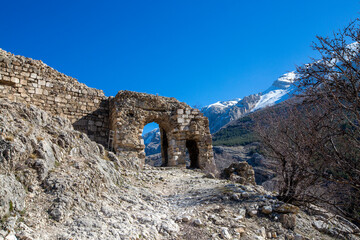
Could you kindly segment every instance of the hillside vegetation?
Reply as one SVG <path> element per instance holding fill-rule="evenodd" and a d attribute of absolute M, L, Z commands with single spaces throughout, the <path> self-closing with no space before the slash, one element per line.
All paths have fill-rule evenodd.
<path fill-rule="evenodd" d="M 235 146 L 244 145 L 257 141 L 261 142 L 267 159 L 275 163 L 277 174 L 277 187 L 280 199 L 300 205 L 316 204 L 320 206 L 324 206 L 360 226 L 360 167 L 360 32 L 360 21 L 356 20 L 330 38 L 326 37 L 318 37 L 318 42 L 314 43 L 314 49 L 320 53 L 321 59 L 315 60 L 310 64 L 299 67 L 297 71 L 296 93 L 292 99 L 272 107 L 251 114 L 246 117 L 230 123 L 214 135 L 214 145 Z"/>
<path fill-rule="evenodd" d="M 234 123 L 227 126 L 221 129 L 213 135 L 213 146 L 243 146 L 254 142 L 259 141 L 259 139 L 256 134 L 253 130 L 254 122 L 250 116 L 245 117 L 241 118 Z"/>

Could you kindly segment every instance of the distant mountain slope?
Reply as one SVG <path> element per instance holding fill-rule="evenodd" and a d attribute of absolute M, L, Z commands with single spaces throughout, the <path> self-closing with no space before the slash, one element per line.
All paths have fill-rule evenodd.
<path fill-rule="evenodd" d="M 292 86 L 297 76 L 295 72 L 289 72 L 278 78 L 267 90 L 262 93 L 254 94 L 244 97 L 243 99 L 239 98 L 227 101 L 219 101 L 202 108 L 201 111 L 209 120 L 209 127 L 212 134 L 216 133 L 223 127 L 231 122 L 241 118 L 248 114 L 266 107 L 275 105 L 288 99 L 294 88 Z M 223 133 L 216 135 L 214 145 L 220 145 L 224 144 L 228 146 L 233 144 L 238 145 L 242 145 L 250 141 L 253 141 L 253 137 L 251 133 L 244 135 L 247 130 L 232 129 L 235 131 L 230 134 L 232 126 Z M 151 155 L 160 153 L 160 134 L 159 129 L 155 129 L 143 136 L 146 155 Z M 229 141 L 226 139 L 231 136 L 238 136 Z M 240 135 L 238 131 L 242 131 Z"/>
<path fill-rule="evenodd" d="M 145 146 L 145 152 L 147 156 L 150 155 L 156 154 L 161 152 L 160 139 L 160 133 L 159 128 L 157 128 L 143 135 L 144 142 Z"/>
<path fill-rule="evenodd" d="M 273 83 L 271 87 L 267 89 L 263 94 L 262 92 L 260 99 L 257 103 L 255 107 L 250 111 L 252 112 L 261 109 L 268 106 L 271 106 L 280 102 L 282 102 L 288 99 L 291 94 L 294 90 L 293 84 L 296 79 L 297 76 L 295 72 L 290 72 L 285 74 L 279 78 Z"/>
<path fill-rule="evenodd" d="M 245 97 L 242 99 L 227 101 L 220 101 L 202 108 L 201 111 L 209 120 L 209 124 L 210 132 L 213 133 L 217 131 L 226 124 L 243 116 L 254 108 L 256 104 L 260 99 L 260 94 L 254 94 Z"/>
<path fill-rule="evenodd" d="M 266 119 L 270 115 L 271 111 L 276 110 L 279 114 L 285 112 L 289 106 L 288 102 L 293 100 L 289 99 L 288 101 L 279 102 L 276 104 L 268 108 L 263 108 L 256 111 L 251 112 L 245 116 L 231 122 L 226 125 L 218 131 L 216 133 L 212 134 L 213 146 L 244 146 L 259 141 L 258 136 L 254 132 L 254 127 L 258 119 Z"/>
<path fill-rule="evenodd" d="M 293 84 L 297 76 L 295 72 L 289 72 L 278 78 L 272 85 L 272 86 L 262 93 L 254 94 L 247 96 L 242 99 L 237 99 L 229 101 L 220 101 L 209 105 L 202 108 L 201 111 L 205 116 L 209 118 L 209 123 L 210 131 L 214 133 L 227 124 L 232 121 L 240 118 L 249 113 L 278 103 L 284 101 L 289 98 L 289 96 L 293 90 L 292 84 Z"/>

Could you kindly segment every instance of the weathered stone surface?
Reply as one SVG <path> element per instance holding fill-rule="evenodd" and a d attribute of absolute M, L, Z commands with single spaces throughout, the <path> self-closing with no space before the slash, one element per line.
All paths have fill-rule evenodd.
<path fill-rule="evenodd" d="M 182 221 L 185 222 L 190 222 L 191 220 L 191 216 L 187 215 L 186 215 L 182 217 Z"/>
<path fill-rule="evenodd" d="M 190 159 L 190 167 L 202 169 L 210 173 L 216 173 L 216 169 L 213 157 L 211 137 L 209 129 L 208 119 L 187 105 L 173 98 L 162 97 L 149 94 L 126 91 L 121 91 L 110 101 L 110 128 L 116 133 L 114 138 L 113 147 L 117 153 L 127 152 L 131 155 L 141 159 L 140 166 L 144 166 L 145 162 L 145 148 L 142 137 L 142 132 L 145 125 L 152 122 L 158 123 L 160 128 L 162 158 L 163 162 L 163 166 L 186 166 L 186 150 L 188 150 Z M 190 112 L 192 117 L 190 119 Z"/>
<path fill-rule="evenodd" d="M 233 163 L 227 168 L 222 172 L 222 177 L 233 181 L 242 184 L 251 184 L 255 185 L 255 176 L 253 168 L 246 162 L 240 162 L 236 163 Z"/>
<path fill-rule="evenodd" d="M 296 226 L 296 215 L 294 214 L 281 214 L 279 219 L 282 224 L 282 225 L 284 228 L 294 230 Z"/>
<path fill-rule="evenodd" d="M 14 211 L 21 211 L 24 209 L 25 205 L 25 190 L 21 183 L 17 181 L 15 177 L 12 175 L 8 176 L 1 174 L 0 175 L 0 217 L 1 217 Z"/>
<path fill-rule="evenodd" d="M 201 220 L 199 219 L 195 219 L 194 221 L 194 225 L 197 226 L 202 226 L 203 224 Z"/>
<path fill-rule="evenodd" d="M 221 229 L 221 235 L 223 238 L 224 239 L 232 239 L 232 237 L 229 232 L 228 229 L 229 228 L 224 227 L 222 228 Z"/>
<path fill-rule="evenodd" d="M 28 103 L 36 106 L 54 115 L 58 115 L 68 118 L 72 123 L 74 128 L 87 134 L 94 140 L 101 144 L 106 145 L 108 138 L 108 116 L 109 112 L 108 105 L 108 98 L 104 95 L 103 91 L 88 87 L 84 84 L 80 83 L 75 79 L 59 72 L 45 64 L 41 61 L 21 56 L 17 56 L 0 49 L 0 98 L 6 98 L 15 102 Z M 88 123 L 92 121 L 96 123 L 95 127 Z"/>
<path fill-rule="evenodd" d="M 272 213 L 272 207 L 270 206 L 263 206 L 261 210 L 263 212 L 261 213 L 268 214 Z"/>
<path fill-rule="evenodd" d="M 281 213 L 290 213 L 297 214 L 299 212 L 300 208 L 291 204 L 285 203 L 281 205 L 276 208 L 275 211 Z"/>

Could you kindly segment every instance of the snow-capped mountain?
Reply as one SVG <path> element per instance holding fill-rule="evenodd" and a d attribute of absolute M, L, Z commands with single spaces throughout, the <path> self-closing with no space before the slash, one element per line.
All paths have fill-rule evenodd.
<path fill-rule="evenodd" d="M 276 80 L 272 85 L 272 86 L 262 93 L 254 94 L 247 96 L 242 99 L 237 99 L 229 101 L 220 101 L 209 105 L 202 108 L 201 111 L 205 116 L 209 118 L 209 125 L 211 133 L 214 133 L 224 126 L 228 123 L 241 117 L 248 113 L 267 107 L 286 100 L 290 94 L 293 90 L 292 85 L 297 77 L 295 72 L 290 72 L 285 74 Z"/>
<path fill-rule="evenodd" d="M 255 94 L 244 97 L 243 99 L 232 100 L 230 101 L 225 101 L 219 102 L 203 107 L 201 111 L 209 120 L 209 124 L 210 132 L 213 133 L 220 129 L 221 127 L 225 125 L 229 122 L 237 119 L 245 114 L 255 107 L 255 103 L 256 104 L 260 98 L 260 94 Z"/>
<path fill-rule="evenodd" d="M 160 144 L 160 133 L 159 128 L 157 128 L 143 135 L 144 142 L 145 146 L 145 151 L 146 155 L 150 155 L 158 153 L 161 151 Z"/>
<path fill-rule="evenodd" d="M 250 95 L 241 99 L 239 98 L 227 101 L 220 101 L 201 108 L 201 112 L 209 119 L 209 124 L 210 132 L 214 133 L 227 124 L 242 117 L 247 114 L 282 102 L 289 98 L 295 89 L 294 83 L 299 76 L 295 71 L 284 74 L 280 77 L 264 92 Z M 357 41 L 347 46 L 350 50 L 343 56 L 345 60 L 360 53 L 360 45 Z M 336 56 L 332 56 L 334 59 L 330 59 L 326 62 L 327 66 L 339 68 L 343 60 L 337 58 Z M 145 141 L 146 147 L 155 140 L 160 146 L 160 132 L 158 139 L 154 137 L 150 138 L 149 134 Z M 319 67 L 319 63 L 325 60 L 321 60 L 305 65 L 307 67 Z"/>
<path fill-rule="evenodd" d="M 289 72 L 278 78 L 267 90 L 262 93 L 254 94 L 245 97 L 241 99 L 239 98 L 227 101 L 219 101 L 202 108 L 201 111 L 209 120 L 209 126 L 211 133 L 214 133 L 227 124 L 232 121 L 240 118 L 249 113 L 278 103 L 284 101 L 289 98 L 290 95 L 294 88 L 292 86 L 297 77 L 295 72 Z M 145 151 L 147 155 L 155 154 L 160 152 L 160 132 L 158 128 L 147 133 L 143 136 L 145 147 Z"/>
<path fill-rule="evenodd" d="M 272 86 L 262 93 L 260 99 L 253 109 L 252 108 L 251 112 L 261 109 L 265 107 L 271 106 L 277 103 L 287 100 L 294 89 L 292 84 L 296 81 L 297 76 L 295 72 L 290 72 L 285 74 L 276 80 L 272 85 Z"/>

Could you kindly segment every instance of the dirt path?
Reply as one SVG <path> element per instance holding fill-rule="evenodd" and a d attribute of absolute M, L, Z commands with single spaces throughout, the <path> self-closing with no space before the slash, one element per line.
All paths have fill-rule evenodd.
<path fill-rule="evenodd" d="M 144 184 L 156 195 L 162 198 L 163 205 L 166 205 L 166 214 L 170 216 L 181 227 L 177 239 L 267 239 L 268 234 L 285 236 L 286 232 L 279 221 L 268 216 L 260 213 L 262 206 L 274 204 L 276 200 L 260 186 L 234 184 L 230 181 L 224 180 L 206 178 L 204 174 L 198 170 L 194 170 L 174 168 L 156 168 L 150 167 L 142 171 L 148 176 L 152 176 L 153 180 Z M 306 232 L 314 232 L 315 239 L 332 239 L 312 229 L 311 223 L 303 214 L 303 219 L 298 220 L 301 227 L 298 231 L 300 235 L 305 235 Z M 253 217 L 249 217 L 248 212 L 252 209 L 258 213 Z"/>

